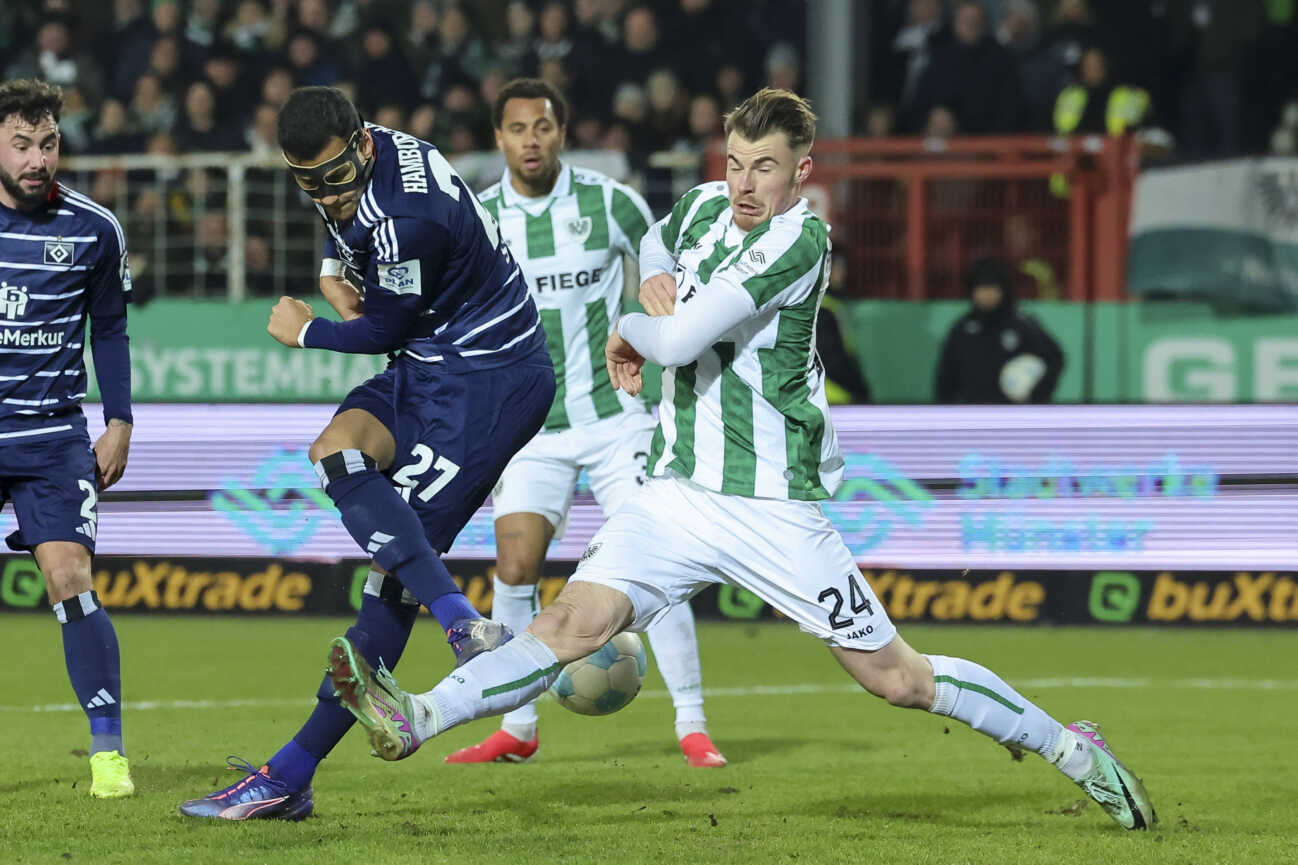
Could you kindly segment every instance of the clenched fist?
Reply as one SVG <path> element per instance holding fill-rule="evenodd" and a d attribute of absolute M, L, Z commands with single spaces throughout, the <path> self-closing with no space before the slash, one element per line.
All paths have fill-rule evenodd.
<path fill-rule="evenodd" d="M 272 309 L 267 328 L 268 333 L 282 344 L 294 348 L 301 347 L 298 342 L 298 336 L 304 325 L 314 317 L 313 311 L 310 305 L 300 300 L 283 295 Z"/>

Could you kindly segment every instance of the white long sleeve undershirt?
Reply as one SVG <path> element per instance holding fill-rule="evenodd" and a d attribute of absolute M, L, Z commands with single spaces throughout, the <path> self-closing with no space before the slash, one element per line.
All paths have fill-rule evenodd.
<path fill-rule="evenodd" d="M 632 313 L 622 317 L 617 324 L 618 333 L 648 360 L 666 367 L 680 366 L 694 361 L 723 335 L 742 322 L 754 316 L 757 311 L 749 292 L 727 279 L 714 277 L 713 281 L 705 285 L 689 282 L 679 287 L 673 314 L 669 316 L 649 316 L 642 313 Z"/>

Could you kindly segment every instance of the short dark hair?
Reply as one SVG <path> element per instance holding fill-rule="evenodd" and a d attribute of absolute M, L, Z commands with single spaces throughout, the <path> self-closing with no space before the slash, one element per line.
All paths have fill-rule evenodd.
<path fill-rule="evenodd" d="M 60 117 L 63 101 L 63 95 L 60 87 L 35 79 L 16 79 L 0 84 L 0 124 L 15 114 L 28 123 L 36 126 L 49 115 L 57 123 Z"/>
<path fill-rule="evenodd" d="M 808 101 L 791 91 L 767 87 L 753 94 L 725 116 L 725 131 L 727 136 L 734 131 L 748 141 L 755 141 L 777 131 L 785 132 L 791 149 L 798 151 L 809 148 L 815 139 L 817 119 Z"/>
<path fill-rule="evenodd" d="M 493 123 L 495 130 L 502 127 L 506 103 L 511 99 L 548 99 L 551 103 L 558 126 L 566 127 L 568 108 L 566 101 L 558 89 L 547 81 L 536 78 L 516 78 L 505 84 L 499 92 L 493 105 Z"/>
<path fill-rule="evenodd" d="M 310 86 L 294 89 L 278 114 L 277 131 L 280 147 L 287 156 L 299 161 L 309 160 L 321 152 L 333 136 L 346 142 L 363 123 L 359 112 L 341 91 L 333 87 Z"/>

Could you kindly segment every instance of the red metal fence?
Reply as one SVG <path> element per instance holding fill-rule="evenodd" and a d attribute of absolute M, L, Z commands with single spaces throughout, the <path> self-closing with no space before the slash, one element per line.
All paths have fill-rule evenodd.
<path fill-rule="evenodd" d="M 970 262 L 985 255 L 1004 258 L 1015 268 L 1018 296 L 1078 300 L 1111 300 L 1123 298 L 1127 224 L 1138 161 L 1138 145 L 1132 138 L 1016 136 L 935 140 L 914 138 L 821 140 L 814 147 L 815 166 L 806 193 L 816 211 L 829 217 L 844 293 L 860 297 L 919 300 L 963 296 L 962 275 Z M 724 157 L 717 152 L 709 156 L 708 177 L 724 177 Z M 1051 175 L 1059 175 L 1068 188 L 1065 196 L 1051 192 Z"/>

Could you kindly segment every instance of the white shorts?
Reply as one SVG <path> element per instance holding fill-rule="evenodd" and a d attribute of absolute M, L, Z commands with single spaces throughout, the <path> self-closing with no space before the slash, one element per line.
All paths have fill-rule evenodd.
<path fill-rule="evenodd" d="M 586 468 L 592 493 L 607 517 L 615 512 L 645 481 L 648 453 L 656 420 L 647 412 L 628 410 L 596 422 L 555 432 L 541 432 L 516 453 L 502 473 L 493 491 L 492 504 L 494 518 L 514 513 L 535 513 L 544 516 L 555 528 L 555 538 L 562 538 L 580 469 Z"/>
<path fill-rule="evenodd" d="M 710 583 L 727 583 L 749 590 L 797 623 L 800 628 L 834 646 L 871 651 L 885 647 L 897 631 L 842 539 L 816 503 L 744 497 L 718 493 L 677 478 L 652 478 L 595 534 L 571 580 L 587 581 L 615 588 L 630 597 L 636 617 L 630 629 L 640 631 L 654 623 L 670 606 L 684 602 Z"/>

